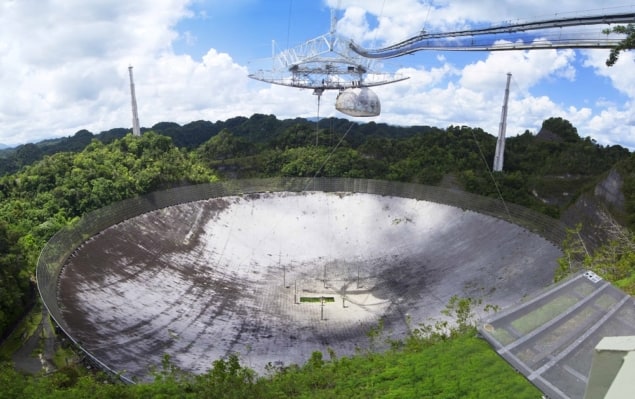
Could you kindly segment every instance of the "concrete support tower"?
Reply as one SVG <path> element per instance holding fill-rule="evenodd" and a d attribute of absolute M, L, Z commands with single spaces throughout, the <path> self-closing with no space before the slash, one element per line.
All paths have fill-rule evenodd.
<path fill-rule="evenodd" d="M 511 77 L 511 73 L 507 73 L 507 80 L 504 99 L 504 103 L 502 108 L 502 112 L 501 119 L 499 127 L 499 131 L 495 153 L 495 156 L 493 166 L 493 170 L 499 172 L 503 170 L 503 166 L 505 145 L 506 126 L 507 116 L 507 110 L 509 94 L 509 90 Z"/>
<path fill-rule="evenodd" d="M 133 78 L 132 66 L 129 66 L 130 87 L 131 93 L 132 111 L 133 133 L 134 136 L 140 136 L 140 127 L 137 108 L 137 104 L 136 100 L 134 83 Z"/>

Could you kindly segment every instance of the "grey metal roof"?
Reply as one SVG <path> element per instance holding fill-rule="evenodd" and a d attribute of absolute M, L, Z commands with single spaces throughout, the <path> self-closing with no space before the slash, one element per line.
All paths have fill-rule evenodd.
<path fill-rule="evenodd" d="M 591 366 L 594 348 L 603 337 L 635 335 L 635 303 L 631 297 L 594 273 L 589 271 L 579 273 L 534 295 L 515 306 L 491 316 L 483 321 L 479 328 L 480 333 L 490 342 L 497 352 L 550 398 L 583 398 Z"/>

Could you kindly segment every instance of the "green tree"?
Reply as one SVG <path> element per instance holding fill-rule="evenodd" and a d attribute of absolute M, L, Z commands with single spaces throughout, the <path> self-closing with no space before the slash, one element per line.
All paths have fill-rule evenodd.
<path fill-rule="evenodd" d="M 575 272 L 582 270 L 591 270 L 631 294 L 635 294 L 635 236 L 628 230 L 616 223 L 613 219 L 606 217 L 602 228 L 610 238 L 608 242 L 598 248 L 592 253 L 588 250 L 580 233 L 581 225 L 567 231 L 567 236 L 562 245 L 563 255 L 558 261 L 559 267 L 554 278 L 557 281 Z"/>
<path fill-rule="evenodd" d="M 26 269 L 26 259 L 20 254 L 17 242 L 19 237 L 11 232 L 5 222 L 0 221 L 0 338 L 3 338 L 8 331 L 9 327 L 21 316 L 30 301 L 30 297 L 29 293 L 32 289 L 30 278 L 30 274 Z"/>
<path fill-rule="evenodd" d="M 25 397 L 25 391 L 29 384 L 29 380 L 23 375 L 17 372 L 9 362 L 0 361 L 0 385 L 3 389 L 0 389 L 0 399 L 16 399 Z"/>
<path fill-rule="evenodd" d="M 610 67 L 614 65 L 618 60 L 621 52 L 635 48 L 635 24 L 632 23 L 625 26 L 623 25 L 619 25 L 615 26 L 610 29 L 603 30 L 603 34 L 604 33 L 608 35 L 612 33 L 621 34 L 626 35 L 626 37 L 618 43 L 615 47 L 610 50 L 609 56 L 606 61 L 606 65 Z"/>
<path fill-rule="evenodd" d="M 558 268 L 555 273 L 554 280 L 558 281 L 575 272 L 581 270 L 586 259 L 590 257 L 590 253 L 587 249 L 581 234 L 582 225 L 578 224 L 574 229 L 567 229 L 566 237 L 561 246 L 564 255 L 558 259 Z"/>
<path fill-rule="evenodd" d="M 198 150 L 199 155 L 204 159 L 209 160 L 222 160 L 243 157 L 251 155 L 256 152 L 256 147 L 252 143 L 241 137 L 237 137 L 228 130 L 227 129 L 223 129 L 216 135 L 203 144 Z"/>
<path fill-rule="evenodd" d="M 474 306 L 480 305 L 480 300 L 475 300 L 471 298 L 466 298 L 453 295 L 450 299 L 445 309 L 441 311 L 441 313 L 453 319 L 457 325 L 457 329 L 451 329 L 453 334 L 459 332 L 464 332 L 475 327 L 475 319 Z"/>
<path fill-rule="evenodd" d="M 308 124 L 296 124 L 286 129 L 280 134 L 275 136 L 272 140 L 271 144 L 274 148 L 278 148 L 284 150 L 297 147 L 304 147 L 314 145 L 316 141 L 316 130 Z M 323 137 L 319 142 L 324 142 Z"/>
<path fill-rule="evenodd" d="M 237 354 L 231 354 L 225 359 L 220 359 L 213 362 L 213 367 L 206 373 L 195 378 L 195 384 L 198 397 L 217 398 L 239 398 L 262 397 L 262 392 L 259 392 L 256 375 L 253 370 L 241 366 Z"/>
<path fill-rule="evenodd" d="M 19 166 L 29 165 L 42 157 L 42 151 L 37 145 L 30 143 L 19 146 L 16 150 L 15 157 L 16 161 Z"/>
<path fill-rule="evenodd" d="M 550 131 L 560 137 L 566 142 L 574 143 L 580 140 L 577 130 L 569 121 L 560 117 L 553 117 L 547 119 L 543 121 L 542 128 Z"/>

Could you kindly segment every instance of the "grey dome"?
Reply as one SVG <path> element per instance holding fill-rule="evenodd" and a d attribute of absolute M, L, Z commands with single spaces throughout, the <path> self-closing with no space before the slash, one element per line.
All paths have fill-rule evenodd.
<path fill-rule="evenodd" d="M 336 109 L 341 112 L 348 115 L 358 117 L 367 117 L 378 116 L 381 111 L 381 105 L 377 94 L 368 88 L 364 87 L 365 88 L 355 88 L 347 89 L 339 93 L 336 102 Z"/>

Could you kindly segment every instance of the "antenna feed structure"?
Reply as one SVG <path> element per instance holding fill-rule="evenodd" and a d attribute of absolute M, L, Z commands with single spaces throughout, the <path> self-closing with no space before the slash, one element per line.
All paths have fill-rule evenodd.
<path fill-rule="evenodd" d="M 351 48 L 351 40 L 338 34 L 335 29 L 336 23 L 332 13 L 330 32 L 307 41 L 293 48 L 284 50 L 274 55 L 272 68 L 267 70 L 261 69 L 248 75 L 251 78 L 273 84 L 305 89 L 312 89 L 319 99 L 325 90 L 338 90 L 339 94 L 336 103 L 336 109 L 345 114 L 357 117 L 369 117 L 379 115 L 381 108 L 378 95 L 369 88 L 401 81 L 409 78 L 399 74 L 383 73 L 373 71 L 374 60 L 356 53 Z"/>

